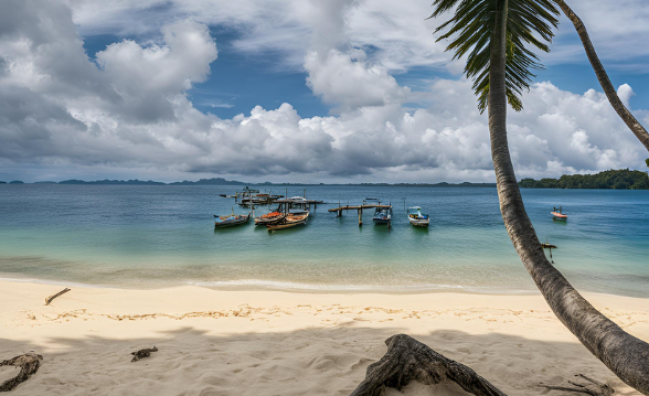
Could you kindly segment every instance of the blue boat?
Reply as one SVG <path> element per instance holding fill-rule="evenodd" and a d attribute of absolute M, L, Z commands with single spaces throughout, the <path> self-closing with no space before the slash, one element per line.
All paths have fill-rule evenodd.
<path fill-rule="evenodd" d="M 252 215 L 252 212 L 244 215 L 234 214 L 234 210 L 231 215 L 223 216 L 214 215 L 215 221 L 215 228 L 222 228 L 240 225 L 248 222 Z"/>
<path fill-rule="evenodd" d="M 373 217 L 373 222 L 380 225 L 385 224 L 390 224 L 391 222 L 393 212 L 392 211 L 392 207 L 390 206 L 386 206 L 382 207 L 377 207 Z"/>

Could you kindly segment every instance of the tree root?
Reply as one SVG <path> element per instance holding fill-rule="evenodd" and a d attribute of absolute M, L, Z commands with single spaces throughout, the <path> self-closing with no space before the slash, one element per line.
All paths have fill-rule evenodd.
<path fill-rule="evenodd" d="M 50 304 L 54 299 L 70 291 L 72 289 L 66 288 L 65 289 L 53 295 L 46 298 L 45 300 L 45 304 L 46 306 Z"/>
<path fill-rule="evenodd" d="M 0 392 L 8 392 L 15 388 L 18 385 L 26 380 L 37 371 L 43 358 L 42 356 L 34 353 L 28 353 L 14 357 L 9 360 L 0 361 L 0 366 L 10 365 L 22 368 L 17 376 L 0 384 Z"/>
<path fill-rule="evenodd" d="M 551 390 L 558 390 L 568 392 L 581 393 L 593 396 L 609 396 L 614 395 L 615 391 L 607 385 L 599 382 L 582 374 L 577 374 L 576 377 L 580 377 L 591 383 L 588 384 L 582 384 L 571 381 L 567 381 L 575 387 L 562 387 L 558 386 L 538 385 Z"/>
<path fill-rule="evenodd" d="M 131 362 L 135 362 L 138 361 L 143 358 L 149 357 L 152 352 L 156 352 L 158 351 L 157 347 L 154 346 L 153 348 L 148 348 L 139 350 L 130 354 L 135 355 L 131 361 Z"/>
<path fill-rule="evenodd" d="M 449 380 L 456 383 L 466 391 L 477 396 L 507 396 L 470 368 L 443 356 L 434 351 L 424 344 L 407 335 L 399 334 L 386 339 L 388 350 L 381 360 L 369 366 L 364 380 L 354 391 L 350 396 L 383 396 L 386 387 L 391 387 L 399 390 L 413 380 L 428 385 L 433 385 Z"/>

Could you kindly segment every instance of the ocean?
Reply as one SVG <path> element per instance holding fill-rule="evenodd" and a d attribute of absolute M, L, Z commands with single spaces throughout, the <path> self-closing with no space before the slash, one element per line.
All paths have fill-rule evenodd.
<path fill-rule="evenodd" d="M 347 185 L 289 186 L 288 196 L 302 195 L 334 205 L 317 205 L 305 227 L 271 233 L 253 223 L 233 228 L 214 230 L 212 214 L 246 213 L 249 209 L 236 206 L 233 199 L 222 198 L 218 194 L 233 194 L 240 186 L 143 186 L 26 184 L 22 185 L 0 185 L 0 277 L 103 287 L 154 288 L 192 284 L 221 289 L 266 289 L 312 291 L 365 291 L 388 292 L 459 291 L 487 293 L 533 293 L 537 290 L 521 263 L 507 235 L 500 215 L 496 189 L 487 187 L 444 187 Z M 649 191 L 523 189 L 524 202 L 540 239 L 559 246 L 551 251 L 556 267 L 580 290 L 649 298 Z M 377 197 L 394 206 L 393 228 L 372 225 L 372 212 L 364 212 L 364 225 L 360 228 L 356 211 L 345 212 L 340 219 L 326 209 L 342 204 L 357 204 L 367 197 Z M 405 215 L 405 207 L 421 206 L 432 218 L 429 229 L 411 227 Z M 569 215 L 568 223 L 553 222 L 550 212 L 555 205 Z M 286 194 L 285 186 L 249 186 L 275 194 Z M 269 207 L 257 207 L 256 215 L 267 212 Z"/>

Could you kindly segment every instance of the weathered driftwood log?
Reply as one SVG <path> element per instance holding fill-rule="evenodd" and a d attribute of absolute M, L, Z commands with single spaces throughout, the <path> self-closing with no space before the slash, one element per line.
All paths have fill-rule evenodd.
<path fill-rule="evenodd" d="M 152 352 L 156 352 L 158 351 L 157 347 L 154 346 L 153 348 L 148 348 L 139 350 L 130 354 L 135 355 L 131 361 L 131 362 L 135 362 L 140 360 L 142 358 L 149 357 Z"/>
<path fill-rule="evenodd" d="M 46 306 L 50 304 L 54 299 L 70 291 L 72 289 L 66 288 L 65 289 L 53 295 L 46 298 L 45 300 L 45 304 Z"/>
<path fill-rule="evenodd" d="M 399 390 L 413 380 L 429 385 L 436 384 L 450 380 L 456 383 L 466 391 L 477 396 L 507 396 L 470 368 L 443 356 L 434 351 L 424 344 L 407 335 L 399 334 L 386 339 L 388 350 L 381 360 L 368 367 L 365 379 L 350 396 L 380 396 L 384 394 L 386 387 L 391 387 Z"/>
<path fill-rule="evenodd" d="M 582 374 L 578 374 L 577 376 L 589 382 L 588 384 L 582 384 L 571 381 L 567 381 L 574 386 L 574 388 L 557 386 L 540 385 L 540 386 L 551 390 L 555 390 L 578 393 L 581 393 L 593 396 L 611 396 L 616 392 L 606 384 L 601 383 Z"/>
<path fill-rule="evenodd" d="M 10 365 L 13 366 L 20 367 L 21 369 L 18 375 L 0 384 L 0 392 L 8 392 L 15 388 L 16 386 L 25 381 L 33 374 L 37 371 L 43 358 L 42 356 L 34 353 L 28 353 L 14 357 L 9 360 L 0 361 L 0 366 Z"/>

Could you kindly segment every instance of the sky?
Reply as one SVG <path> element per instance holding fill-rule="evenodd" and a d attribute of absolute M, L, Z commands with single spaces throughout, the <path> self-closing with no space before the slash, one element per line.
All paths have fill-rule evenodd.
<path fill-rule="evenodd" d="M 487 115 L 479 113 L 469 80 L 462 75 L 463 59 L 454 60 L 434 33 L 441 20 L 425 20 L 433 10 L 427 0 L 110 0 L 3 0 L 0 4 L 0 180 L 41 181 L 123 179 L 171 181 L 218 177 L 248 181 L 331 183 L 380 182 L 491 182 L 495 180 L 490 154 Z M 571 23 L 562 16 L 550 53 L 540 55 L 547 69 L 539 71 L 529 92 L 523 94 L 523 112 L 508 112 L 509 143 L 517 176 L 538 178 L 625 168 L 647 170 L 644 161 L 649 154 L 616 115 L 601 90 Z M 595 47 L 623 101 L 646 127 L 649 123 L 649 1 L 645 0 L 571 0 L 570 5 L 586 24 Z"/>

